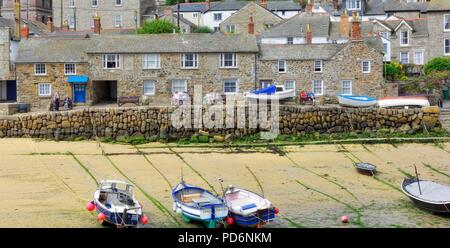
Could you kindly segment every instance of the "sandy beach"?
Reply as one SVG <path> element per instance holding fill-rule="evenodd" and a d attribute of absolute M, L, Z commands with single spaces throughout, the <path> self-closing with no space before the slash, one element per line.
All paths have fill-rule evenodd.
<path fill-rule="evenodd" d="M 404 176 L 414 175 L 413 163 L 417 166 L 421 178 L 450 185 L 450 143 L 427 144 L 329 145 L 288 146 L 276 148 L 217 148 L 169 147 L 161 142 L 135 146 L 100 143 L 95 141 L 59 142 L 28 139 L 0 139 L 0 193 L 1 215 L 9 217 L 0 219 L 0 227 L 101 227 L 94 214 L 86 211 L 85 206 L 97 188 L 97 182 L 103 179 L 127 180 L 136 185 L 135 194 L 149 220 L 147 227 L 201 227 L 200 225 L 183 223 L 181 217 L 172 212 L 171 188 L 179 182 L 182 170 L 185 181 L 218 193 L 222 190 L 217 178 L 223 178 L 225 185 L 232 184 L 262 194 L 281 210 L 276 221 L 267 226 L 272 227 L 450 227 L 450 218 L 431 214 L 418 209 L 411 202 L 399 189 Z M 352 163 L 362 161 L 376 164 L 379 172 L 375 178 L 357 173 Z M 344 224 L 339 221 L 341 215 L 349 215 L 350 223 Z"/>

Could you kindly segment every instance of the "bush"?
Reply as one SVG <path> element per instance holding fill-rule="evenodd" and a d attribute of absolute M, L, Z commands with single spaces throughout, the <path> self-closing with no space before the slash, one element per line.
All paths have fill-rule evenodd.
<path fill-rule="evenodd" d="M 209 136 L 205 135 L 200 136 L 198 137 L 198 141 L 202 143 L 208 143 L 209 141 Z"/>
<path fill-rule="evenodd" d="M 393 61 L 393 62 L 386 64 L 385 65 L 385 70 L 386 78 L 390 80 L 401 80 L 406 78 L 405 72 L 402 64 Z"/>
<path fill-rule="evenodd" d="M 169 33 L 173 33 L 175 29 L 176 34 L 180 32 L 179 28 L 171 22 L 164 20 L 158 19 L 148 22 L 148 21 L 143 24 L 142 27 L 137 30 L 138 34 L 152 34 Z"/>
<path fill-rule="evenodd" d="M 196 28 L 191 32 L 196 33 L 213 33 L 214 31 L 210 28 L 206 26 L 200 26 Z"/>
<path fill-rule="evenodd" d="M 437 72 L 450 71 L 450 58 L 438 57 L 440 58 L 434 58 L 427 63 L 424 68 L 425 75 L 428 75 L 433 72 Z"/>

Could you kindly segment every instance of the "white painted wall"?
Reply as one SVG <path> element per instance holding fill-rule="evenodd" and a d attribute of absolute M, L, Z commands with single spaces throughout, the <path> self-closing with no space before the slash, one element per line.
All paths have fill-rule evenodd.
<path fill-rule="evenodd" d="M 387 45 L 387 50 L 383 58 L 384 61 L 390 62 L 391 60 L 391 42 L 389 38 L 387 39 L 383 37 L 381 37 L 382 41 L 382 43 Z"/>
<path fill-rule="evenodd" d="M 214 29 L 214 27 L 219 27 L 220 23 L 230 16 L 237 11 L 209 11 L 203 14 L 203 25 L 206 26 L 211 27 L 209 28 Z M 214 14 L 216 13 L 222 13 L 222 20 L 218 21 L 214 21 Z"/>
<path fill-rule="evenodd" d="M 278 37 L 274 38 L 261 38 L 261 43 L 264 44 L 287 44 L 287 37 Z M 313 37 L 312 42 L 314 44 L 322 44 L 331 43 L 331 41 L 328 41 L 327 37 Z M 306 39 L 303 37 L 294 37 L 293 40 L 293 44 L 306 44 Z"/>
<path fill-rule="evenodd" d="M 377 19 L 378 20 L 384 20 L 388 19 L 388 16 L 386 15 L 373 15 L 369 16 L 362 16 L 362 21 L 369 21 Z M 340 22 L 340 17 L 332 16 L 330 18 L 331 23 L 332 22 Z M 351 20 L 351 16 L 350 15 L 349 20 Z"/>

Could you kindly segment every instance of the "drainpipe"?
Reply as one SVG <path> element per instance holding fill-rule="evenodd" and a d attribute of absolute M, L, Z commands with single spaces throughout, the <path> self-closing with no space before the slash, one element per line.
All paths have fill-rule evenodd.
<path fill-rule="evenodd" d="M 254 56 L 254 65 L 255 63 L 254 68 L 254 90 L 256 90 L 257 86 L 257 53 L 255 53 Z"/>

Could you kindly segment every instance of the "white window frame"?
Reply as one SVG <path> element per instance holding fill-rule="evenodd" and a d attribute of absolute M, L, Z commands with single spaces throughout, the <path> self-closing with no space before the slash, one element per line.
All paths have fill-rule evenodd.
<path fill-rule="evenodd" d="M 64 65 L 64 74 L 67 75 L 76 75 L 76 64 L 74 63 L 67 63 L 65 64 Z M 73 66 L 73 72 L 69 72 L 68 68 L 69 66 Z M 70 67 L 69 69 L 71 69 Z"/>
<path fill-rule="evenodd" d="M 44 63 L 38 63 L 34 64 L 34 75 L 37 76 L 45 76 L 47 75 L 46 64 Z M 39 66 L 43 66 L 42 68 L 38 68 Z M 42 71 L 43 68 L 43 72 L 39 72 L 37 71 Z"/>
<path fill-rule="evenodd" d="M 445 38 L 444 41 L 444 55 L 449 56 L 450 54 L 450 38 Z M 447 42 L 448 40 L 448 45 L 446 44 Z"/>
<path fill-rule="evenodd" d="M 95 8 L 98 7 L 98 1 L 100 0 L 91 0 L 91 7 Z M 95 5 L 94 3 L 95 1 Z"/>
<path fill-rule="evenodd" d="M 352 95 L 352 80 L 342 80 L 341 83 L 341 94 L 344 95 Z M 345 83 L 349 83 L 349 88 L 350 92 L 344 92 L 345 87 L 344 86 Z"/>
<path fill-rule="evenodd" d="M 232 24 L 228 24 L 230 25 L 226 25 L 226 32 L 229 33 L 235 33 L 236 31 L 236 25 Z"/>
<path fill-rule="evenodd" d="M 216 22 L 221 22 L 223 17 L 222 13 L 213 13 L 213 20 Z M 216 18 L 219 17 L 221 18 Z"/>
<path fill-rule="evenodd" d="M 114 18 L 114 26 L 117 28 L 123 27 L 123 19 L 122 15 L 115 15 Z"/>
<path fill-rule="evenodd" d="M 347 9 L 350 10 L 361 10 L 361 6 L 362 2 L 361 0 L 347 0 Z"/>
<path fill-rule="evenodd" d="M 123 6 L 123 0 L 119 0 L 114 0 L 114 5 L 117 6 Z M 120 1 L 119 5 L 118 3 Z"/>
<path fill-rule="evenodd" d="M 198 69 L 198 54 L 196 53 L 184 53 L 182 54 L 181 55 L 181 68 L 184 69 Z M 193 65 L 191 66 L 186 66 L 186 62 L 189 60 L 186 60 L 186 56 L 189 55 L 193 55 Z"/>
<path fill-rule="evenodd" d="M 142 66 L 144 70 L 153 69 L 161 69 L 160 58 L 160 54 L 154 53 L 152 54 L 143 54 L 142 57 Z"/>
<path fill-rule="evenodd" d="M 75 0 L 68 0 L 68 7 L 70 8 L 74 8 L 75 6 Z"/>
<path fill-rule="evenodd" d="M 450 32 L 450 14 L 444 14 L 444 32 Z"/>
<path fill-rule="evenodd" d="M 413 54 L 413 61 L 415 65 L 424 65 L 424 51 L 422 50 L 418 51 L 414 51 Z M 422 55 L 419 58 L 415 55 L 420 54 Z"/>
<path fill-rule="evenodd" d="M 236 68 L 238 67 L 237 58 L 237 54 L 235 53 L 221 53 L 219 56 L 220 69 L 221 68 Z M 232 59 L 231 61 L 232 65 L 231 66 L 227 66 L 225 62 L 229 62 L 230 61 L 226 59 L 226 55 L 230 55 L 230 54 L 232 55 Z"/>
<path fill-rule="evenodd" d="M 117 69 L 121 69 L 121 56 L 118 54 L 103 54 L 102 59 L 103 70 L 104 69 L 112 70 Z M 117 65 L 114 67 L 108 68 L 108 62 L 113 62 Z M 109 61 L 108 55 L 109 56 L 114 56 L 114 61 Z"/>
<path fill-rule="evenodd" d="M 312 83 L 312 89 L 313 93 L 317 96 L 320 96 L 324 94 L 324 84 L 323 80 L 313 80 Z M 316 92 L 315 89 L 315 84 L 316 82 L 320 82 L 321 84 L 321 92 Z"/>
<path fill-rule="evenodd" d="M 198 17 L 198 13 L 193 13 L 193 17 L 196 18 Z"/>
<path fill-rule="evenodd" d="M 74 29 L 75 27 L 75 23 L 76 21 L 75 16 L 69 16 L 68 19 L 68 24 L 70 29 Z"/>
<path fill-rule="evenodd" d="M 143 95 L 150 96 L 154 96 L 156 92 L 156 81 L 154 80 L 144 80 L 143 83 Z M 147 92 L 146 93 L 146 89 L 150 89 L 148 88 L 152 89 L 151 91 Z M 153 85 L 149 87 L 148 85 Z"/>
<path fill-rule="evenodd" d="M 51 97 L 52 93 L 52 87 L 51 83 L 39 83 L 37 87 L 38 87 L 38 96 L 41 97 Z M 45 87 L 46 86 L 48 87 Z"/>
<path fill-rule="evenodd" d="M 410 63 L 409 56 L 409 52 L 400 52 L 400 63 L 403 64 L 409 64 Z M 406 53 L 407 55 L 407 63 L 403 63 L 402 57 L 403 56 L 401 55 Z"/>
<path fill-rule="evenodd" d="M 238 81 L 237 79 L 224 79 L 222 83 L 223 89 L 223 93 L 226 94 L 235 94 L 239 92 Z M 231 92 L 226 92 L 225 89 L 226 89 L 226 85 L 224 84 L 229 83 L 231 82 L 235 83 L 235 91 L 233 92 L 229 91 Z"/>
<path fill-rule="evenodd" d="M 287 61 L 285 60 L 278 60 L 277 63 L 277 69 L 278 73 L 286 73 L 287 71 Z M 282 67 L 279 65 L 283 65 Z"/>
<path fill-rule="evenodd" d="M 313 68 L 315 73 L 322 73 L 323 71 L 323 60 L 314 60 L 313 64 Z M 316 62 L 320 62 L 320 67 L 318 67 L 316 66 Z M 320 68 L 320 71 L 316 71 L 317 68 Z"/>
<path fill-rule="evenodd" d="M 365 60 L 361 62 L 361 67 L 362 73 L 365 73 L 366 74 L 371 72 L 371 61 L 367 60 Z M 365 67 L 365 63 L 368 63 L 367 67 L 366 65 Z"/>
<path fill-rule="evenodd" d="M 187 80 L 181 79 L 173 79 L 171 82 L 171 89 L 172 93 L 181 92 L 187 92 Z M 175 86 L 174 84 L 176 81 L 177 83 L 182 82 L 184 85 L 182 91 L 175 91 Z"/>
<path fill-rule="evenodd" d="M 284 86 L 286 90 L 291 89 L 287 87 L 287 83 L 292 83 L 293 87 L 292 88 L 294 91 L 296 88 L 296 81 L 294 80 L 285 80 L 284 82 Z"/>
<path fill-rule="evenodd" d="M 400 34 L 400 46 L 409 46 L 410 36 L 409 31 L 401 31 Z M 408 34 L 407 35 L 407 42 L 405 45 L 403 42 L 404 37 L 404 33 Z"/>

